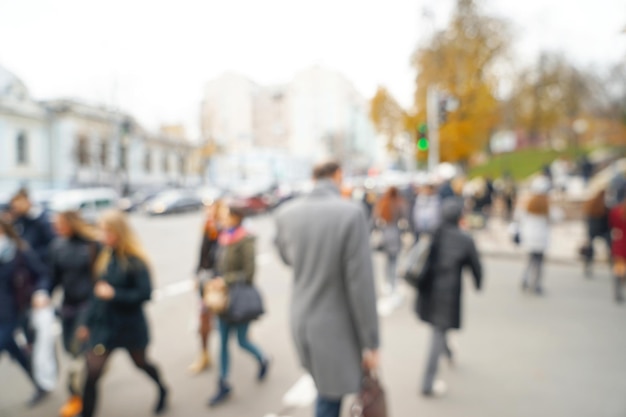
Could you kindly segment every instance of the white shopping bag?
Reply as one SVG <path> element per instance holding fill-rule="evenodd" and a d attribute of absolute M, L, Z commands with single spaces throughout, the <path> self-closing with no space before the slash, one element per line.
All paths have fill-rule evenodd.
<path fill-rule="evenodd" d="M 33 309 L 31 319 L 31 324 L 35 332 L 35 342 L 33 348 L 32 364 L 33 370 L 33 376 L 39 387 L 47 391 L 52 391 L 56 388 L 58 374 L 57 363 L 57 359 L 55 353 L 55 340 L 54 327 L 55 317 L 53 307 L 48 307 Z"/>

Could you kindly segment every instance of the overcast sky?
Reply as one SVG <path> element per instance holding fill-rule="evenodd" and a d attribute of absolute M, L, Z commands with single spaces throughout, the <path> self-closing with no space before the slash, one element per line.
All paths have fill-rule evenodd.
<path fill-rule="evenodd" d="M 415 75 L 409 64 L 410 55 L 420 40 L 436 27 L 443 27 L 455 0 L 184 0 L 0 0 L 0 63 L 20 77 L 37 99 L 72 97 L 118 105 L 134 114 L 150 129 L 162 123 L 183 122 L 196 137 L 200 99 L 205 82 L 227 70 L 235 70 L 262 84 L 288 82 L 296 71 L 316 63 L 339 71 L 348 77 L 365 96 L 370 97 L 378 84 L 386 85 L 404 106 L 411 105 Z M 516 57 L 521 62 L 529 62 L 540 49 L 561 50 L 581 65 L 602 67 L 626 58 L 626 34 L 619 34 L 626 26 L 626 0 L 482 0 L 483 10 L 512 20 L 516 40 Z M 423 18 L 424 6 L 433 10 L 434 19 Z"/>

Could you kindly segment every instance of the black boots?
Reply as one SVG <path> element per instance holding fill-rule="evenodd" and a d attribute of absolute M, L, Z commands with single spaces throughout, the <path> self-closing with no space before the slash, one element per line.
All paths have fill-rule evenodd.
<path fill-rule="evenodd" d="M 261 362 L 258 377 L 258 382 L 262 382 L 266 379 L 268 372 L 270 364 L 270 360 L 269 359 L 265 359 Z"/>
<path fill-rule="evenodd" d="M 167 406 L 167 397 L 168 391 L 165 387 L 161 386 L 159 388 L 159 398 L 154 411 L 154 414 L 157 415 L 161 414 L 166 410 Z"/>

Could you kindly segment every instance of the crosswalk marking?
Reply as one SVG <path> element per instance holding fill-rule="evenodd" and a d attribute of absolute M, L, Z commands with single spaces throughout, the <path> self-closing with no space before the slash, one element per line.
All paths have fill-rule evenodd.
<path fill-rule="evenodd" d="M 304 374 L 283 397 L 283 405 L 288 408 L 292 407 L 303 408 L 312 404 L 317 396 L 317 392 L 314 381 L 310 375 Z"/>
<path fill-rule="evenodd" d="M 194 281 L 190 279 L 191 280 L 180 281 L 169 284 L 154 290 L 152 294 L 155 301 L 161 301 L 161 300 L 177 296 L 193 291 L 195 287 Z M 256 261 L 259 266 L 267 265 L 272 262 L 274 256 L 270 253 L 264 253 L 256 256 Z"/>

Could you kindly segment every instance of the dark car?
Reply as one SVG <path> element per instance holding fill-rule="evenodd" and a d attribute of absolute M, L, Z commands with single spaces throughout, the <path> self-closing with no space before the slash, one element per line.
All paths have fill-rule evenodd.
<path fill-rule="evenodd" d="M 145 212 L 150 215 L 158 215 L 199 211 L 204 205 L 201 198 L 195 193 L 188 191 L 167 191 L 157 195 L 145 205 Z"/>
<path fill-rule="evenodd" d="M 133 212 L 141 210 L 144 206 L 148 204 L 151 200 L 165 191 L 162 189 L 142 189 L 137 191 L 130 196 L 121 199 L 119 203 L 120 209 L 126 212 Z"/>

